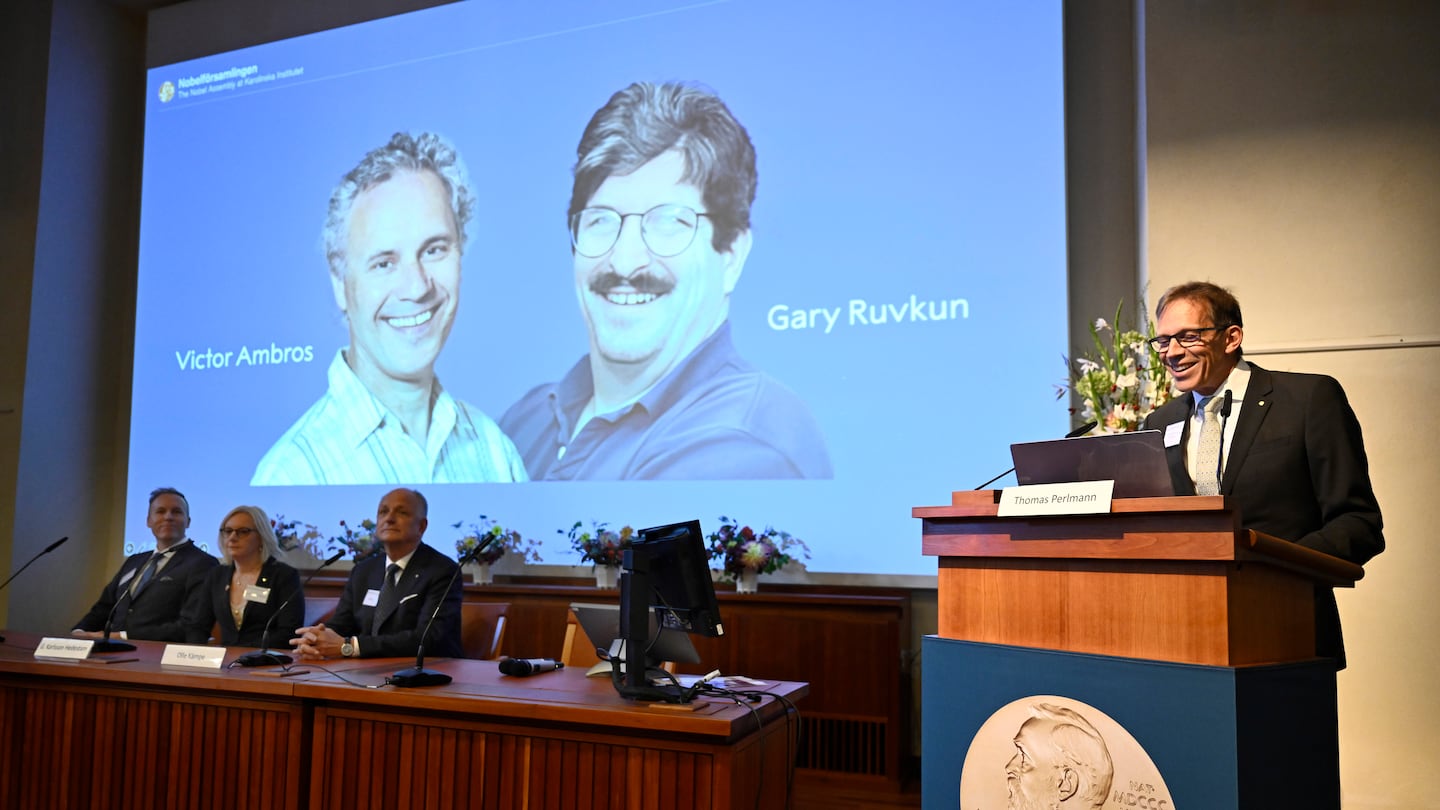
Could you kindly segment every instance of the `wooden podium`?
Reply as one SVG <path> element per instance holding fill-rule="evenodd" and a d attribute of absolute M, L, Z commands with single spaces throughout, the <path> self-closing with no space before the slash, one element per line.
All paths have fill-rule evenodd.
<path fill-rule="evenodd" d="M 1219 496 L 1118 499 L 1105 514 L 1028 517 L 998 517 L 997 491 L 956 491 L 949 506 L 915 506 L 912 514 L 922 521 L 922 553 L 938 557 L 938 635 L 927 639 L 924 676 L 925 806 L 956 807 L 952 774 L 932 778 L 931 763 L 937 745 L 946 768 L 956 770 L 978 725 L 1007 701 L 1034 695 L 1067 695 L 1115 715 L 1134 717 L 1127 727 L 1170 781 L 1176 807 L 1339 806 L 1334 662 L 1315 658 L 1315 587 L 1349 587 L 1364 574 L 1359 566 L 1240 526 L 1241 516 Z M 1276 774 L 1296 773 L 1275 762 L 1276 748 L 1285 746 L 1295 767 L 1315 777 L 1302 796 Z"/>
<path fill-rule="evenodd" d="M 1218 496 L 1124 499 L 1115 501 L 1109 514 L 1016 518 L 997 517 L 996 491 L 954 492 L 951 506 L 915 507 L 912 515 L 922 519 L 923 554 L 939 557 L 939 635 L 946 638 L 1207 665 L 1232 666 L 1305 660 L 1314 657 L 1314 585 L 1349 587 L 1364 574 L 1360 566 L 1257 532 L 1239 529 L 1240 516 Z"/>

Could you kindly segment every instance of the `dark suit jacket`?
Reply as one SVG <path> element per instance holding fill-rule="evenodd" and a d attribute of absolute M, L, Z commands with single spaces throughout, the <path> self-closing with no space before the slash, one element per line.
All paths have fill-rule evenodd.
<path fill-rule="evenodd" d="M 101 596 L 86 615 L 75 625 L 75 630 L 102 631 L 113 609 L 112 633 L 126 632 L 128 638 L 184 643 L 186 636 L 182 616 L 185 606 L 208 572 L 218 564 L 217 559 L 186 540 L 177 547 L 166 564 L 144 589 L 132 598 L 128 594 L 131 577 L 136 576 L 154 552 L 148 551 L 130 556 L 102 592 Z"/>
<path fill-rule="evenodd" d="M 356 636 L 363 657 L 413 656 L 418 652 L 421 636 L 431 616 L 435 615 L 434 624 L 426 638 L 425 654 L 446 657 L 462 657 L 460 617 L 462 592 L 455 562 L 422 542 L 404 570 L 399 585 L 399 603 L 392 614 L 384 619 L 378 633 L 371 633 L 376 607 L 363 605 L 368 590 L 380 591 L 389 561 L 385 554 L 378 554 L 355 565 L 341 595 L 335 614 L 326 625 L 344 637 Z"/>
<path fill-rule="evenodd" d="M 1226 462 L 1220 493 L 1239 510 L 1242 525 L 1361 565 L 1385 549 L 1380 510 L 1371 485 L 1360 425 L 1339 383 L 1329 376 L 1269 371 L 1251 364 L 1251 375 Z M 1336 658 L 1342 668 L 1345 659 L 1338 615 L 1332 589 L 1323 586 L 1316 591 L 1317 655 Z M 1186 394 L 1153 411 L 1142 427 L 1163 430 L 1168 425 L 1183 421 L 1188 432 L 1194 397 Z M 1196 491 L 1185 466 L 1185 440 L 1166 450 L 1176 494 L 1191 495 Z"/>
<path fill-rule="evenodd" d="M 285 647 L 304 621 L 304 601 L 299 573 L 291 566 L 273 558 L 262 564 L 257 586 L 270 589 L 268 601 L 264 603 L 246 602 L 241 628 L 237 630 L 230 608 L 229 589 L 234 572 L 234 564 L 222 564 L 210 570 L 187 604 L 183 616 L 188 643 L 201 644 L 209 641 L 212 628 L 218 623 L 220 632 L 219 641 L 220 645 L 252 647 L 275 646 Z M 274 618 L 267 635 L 264 628 Z"/>

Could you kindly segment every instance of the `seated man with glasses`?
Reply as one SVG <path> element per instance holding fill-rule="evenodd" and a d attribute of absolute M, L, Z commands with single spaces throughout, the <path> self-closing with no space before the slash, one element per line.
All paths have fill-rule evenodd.
<path fill-rule="evenodd" d="M 1270 371 L 1246 361 L 1242 356 L 1243 322 L 1239 303 L 1229 291 L 1208 282 L 1191 282 L 1168 289 L 1157 304 L 1157 337 L 1151 339 L 1178 390 L 1190 394 L 1173 399 L 1150 414 L 1142 427 L 1162 431 L 1176 494 L 1223 494 L 1239 511 L 1242 525 L 1361 565 L 1385 549 L 1380 510 L 1371 485 L 1359 422 L 1337 380 L 1323 375 Z M 1317 656 L 1334 658 L 1342 668 L 1345 660 L 1336 603 L 1330 587 L 1316 587 Z"/>
<path fill-rule="evenodd" d="M 789 389 L 742 358 L 731 341 L 729 303 L 751 249 L 750 210 L 756 187 L 755 151 L 747 133 L 717 96 L 693 85 L 637 83 L 615 94 L 591 119 L 578 145 L 569 215 L 577 296 L 589 333 L 590 350 L 559 382 L 537 386 L 522 397 L 501 419 L 501 427 L 513 439 L 533 480 L 706 479 L 831 478 L 832 472 L 825 440 L 808 407 Z"/>
<path fill-rule="evenodd" d="M 189 600 L 218 561 L 186 537 L 190 521 L 188 502 L 177 489 L 165 487 L 150 492 L 147 525 L 155 539 L 155 548 L 128 557 L 87 614 L 74 627 L 72 635 L 90 638 L 102 638 L 108 629 L 115 637 L 184 643 L 187 634 L 181 613 Z"/>

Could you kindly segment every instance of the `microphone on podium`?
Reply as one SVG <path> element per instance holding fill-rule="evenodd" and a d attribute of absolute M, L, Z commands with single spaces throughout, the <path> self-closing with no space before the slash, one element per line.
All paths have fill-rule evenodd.
<path fill-rule="evenodd" d="M 1067 433 L 1064 437 L 1067 439 L 1080 437 L 1087 433 L 1098 425 L 1098 421 L 1090 421 Z M 1010 473 L 1015 471 L 1014 466 L 995 476 L 973 489 L 977 490 L 984 489 L 1002 477 Z"/>
<path fill-rule="evenodd" d="M 1220 448 L 1217 453 L 1215 474 L 1217 483 L 1223 481 L 1225 450 L 1225 427 L 1231 414 L 1233 405 L 1233 394 L 1231 389 L 1225 388 L 1222 403 L 1219 409 L 1219 414 L 1221 419 L 1220 442 Z"/>
<path fill-rule="evenodd" d="M 245 667 L 288 664 L 294 661 L 292 657 L 284 653 L 268 649 L 268 634 L 275 620 L 294 598 L 303 592 L 305 587 L 320 571 L 334 563 L 344 556 L 346 550 L 342 549 L 313 570 L 297 590 L 289 595 L 270 617 L 262 631 L 261 649 L 241 655 L 235 660 L 234 665 Z"/>
<path fill-rule="evenodd" d="M 52 543 L 36 554 L 3 582 L 0 585 L 0 590 L 6 588 L 10 583 L 39 558 L 53 551 L 68 540 L 69 536 L 65 536 Z M 0 635 L 0 643 L 4 643 L 4 637 Z"/>
<path fill-rule="evenodd" d="M 408 688 L 449 684 L 453 679 L 450 675 L 424 668 L 425 641 L 438 614 L 445 602 L 445 598 L 457 579 L 464 564 L 475 559 L 492 544 L 500 539 L 498 535 L 490 535 L 457 561 L 457 566 L 445 591 L 431 615 L 421 635 L 414 667 L 396 672 L 385 680 L 387 684 L 395 687 Z"/>

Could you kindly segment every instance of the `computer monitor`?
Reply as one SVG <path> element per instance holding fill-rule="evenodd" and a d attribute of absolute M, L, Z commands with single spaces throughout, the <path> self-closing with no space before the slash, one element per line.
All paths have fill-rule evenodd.
<path fill-rule="evenodd" d="M 724 635 L 699 520 L 641 529 L 624 556 L 620 584 L 621 632 L 625 642 L 625 665 L 623 674 L 615 667 L 615 685 L 621 695 L 632 699 L 687 703 L 690 696 L 675 685 L 661 686 L 651 685 L 649 675 L 653 664 L 649 651 L 653 640 L 649 633 L 652 611 L 658 627 L 711 637 Z"/>
<path fill-rule="evenodd" d="M 570 604 L 570 610 L 589 641 L 597 652 L 606 650 L 612 655 L 623 656 L 622 616 L 619 605 L 611 604 L 577 603 Z M 688 634 L 682 631 L 661 627 L 652 612 L 649 618 L 647 653 L 647 665 L 661 665 L 665 662 L 686 663 L 699 663 L 701 659 Z"/>

